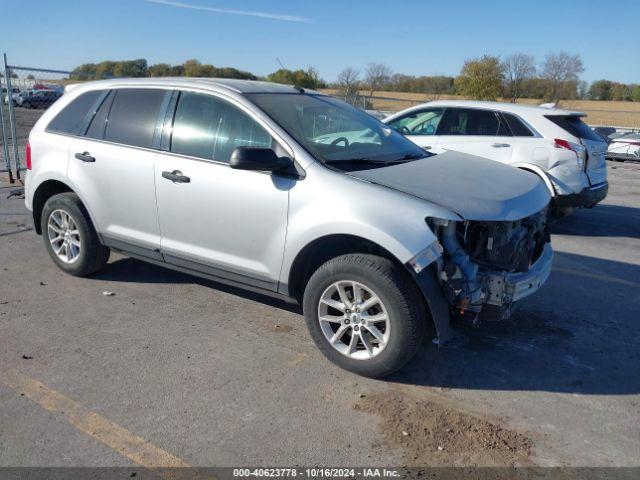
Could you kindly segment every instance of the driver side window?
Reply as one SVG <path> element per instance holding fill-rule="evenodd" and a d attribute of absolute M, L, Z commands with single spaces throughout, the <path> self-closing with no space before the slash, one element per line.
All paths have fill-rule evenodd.
<path fill-rule="evenodd" d="M 439 124 L 443 116 L 444 108 L 434 108 L 430 109 L 415 111 L 394 120 L 388 124 L 393 129 L 404 135 L 435 135 Z"/>

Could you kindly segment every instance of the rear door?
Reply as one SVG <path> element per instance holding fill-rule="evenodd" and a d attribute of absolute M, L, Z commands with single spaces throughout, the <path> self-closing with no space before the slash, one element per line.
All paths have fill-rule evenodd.
<path fill-rule="evenodd" d="M 437 146 L 438 136 L 436 135 L 438 127 L 443 116 L 445 109 L 441 107 L 431 107 L 412 111 L 393 120 L 387 123 L 392 128 L 405 136 L 416 144 L 425 149 L 433 152 L 437 152 Z"/>
<path fill-rule="evenodd" d="M 439 137 L 435 154 L 448 150 L 458 151 L 486 158 L 504 163 L 510 163 L 513 150 L 513 138 L 508 127 L 500 115 L 495 111 L 477 108 L 464 108 L 452 107 L 447 109 L 437 131 Z"/>
<path fill-rule="evenodd" d="M 143 88 L 125 88 L 114 90 L 103 100 L 89 124 L 84 138 L 73 138 L 70 143 L 69 177 L 91 210 L 97 228 L 108 245 L 136 254 L 160 260 L 160 233 L 157 214 L 154 180 L 154 162 L 156 153 L 153 149 L 160 112 L 165 108 L 171 92 L 163 89 Z"/>

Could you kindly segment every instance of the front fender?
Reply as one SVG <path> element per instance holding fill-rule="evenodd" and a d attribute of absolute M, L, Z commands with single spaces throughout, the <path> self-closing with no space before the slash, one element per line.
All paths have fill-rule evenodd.
<path fill-rule="evenodd" d="M 425 221 L 427 217 L 461 220 L 456 214 L 426 201 L 394 190 L 351 177 L 341 173 L 328 170 L 316 164 L 310 168 L 306 179 L 297 183 L 290 192 L 289 218 L 284 258 L 280 278 L 282 282 L 286 282 L 295 259 L 306 246 L 323 237 L 343 234 L 362 238 L 378 245 L 392 254 L 403 265 L 437 239 Z"/>

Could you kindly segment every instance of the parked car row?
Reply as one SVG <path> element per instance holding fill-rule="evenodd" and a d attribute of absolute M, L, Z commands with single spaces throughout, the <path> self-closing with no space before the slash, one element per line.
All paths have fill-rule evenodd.
<path fill-rule="evenodd" d="M 294 87 L 263 82 L 223 79 L 114 79 L 67 87 L 64 97 L 43 114 L 30 133 L 26 151 L 25 203 L 52 259 L 63 271 L 76 276 L 90 275 L 106 266 L 111 250 L 158 265 L 301 303 L 311 337 L 327 358 L 343 368 L 371 377 L 383 377 L 399 369 L 416 353 L 428 331 L 440 345 L 452 338 L 451 322 L 478 322 L 487 318 L 505 319 L 519 301 L 539 290 L 550 274 L 553 256 L 549 231 L 550 212 L 595 205 L 607 194 L 605 144 L 583 123 L 579 112 L 472 102 L 434 102 L 379 120 L 327 95 Z"/>
<path fill-rule="evenodd" d="M 20 90 L 14 87 L 11 97 L 14 106 L 27 108 L 30 109 L 44 109 L 48 108 L 57 100 L 62 96 L 62 92 L 58 90 L 42 89 L 32 89 Z M 9 96 L 6 92 L 6 88 L 2 90 L 5 104 L 8 104 L 9 100 Z"/>
<path fill-rule="evenodd" d="M 630 132 L 611 139 L 606 154 L 606 158 L 615 161 L 640 161 L 640 133 L 636 132 Z"/>
<path fill-rule="evenodd" d="M 605 154 L 606 159 L 616 161 L 640 161 L 640 132 L 636 129 L 623 130 L 613 127 L 597 126 L 593 128 L 594 132 L 601 136 L 608 146 L 607 150 Z"/>

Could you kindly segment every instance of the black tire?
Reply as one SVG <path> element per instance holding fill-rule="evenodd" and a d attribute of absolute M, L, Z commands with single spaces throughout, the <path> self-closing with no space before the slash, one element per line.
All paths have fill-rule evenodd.
<path fill-rule="evenodd" d="M 304 315 L 311 337 L 319 349 L 330 361 L 347 370 L 370 378 L 380 378 L 390 375 L 404 366 L 416 353 L 422 344 L 425 332 L 426 320 L 425 304 L 419 291 L 407 272 L 386 258 L 365 254 L 348 254 L 331 259 L 321 266 L 310 278 L 305 288 L 303 304 Z M 386 309 L 390 328 L 388 340 L 384 348 L 371 358 L 365 359 L 354 359 L 338 351 L 332 346 L 322 330 L 319 319 L 318 308 L 323 293 L 335 282 L 348 280 L 359 282 L 371 288 L 382 301 Z"/>
<path fill-rule="evenodd" d="M 64 271 L 72 275 L 82 277 L 96 272 L 104 267 L 108 261 L 110 253 L 110 249 L 101 244 L 86 209 L 76 194 L 71 192 L 65 192 L 50 197 L 44 205 L 41 220 L 41 229 L 46 249 L 56 265 Z M 62 210 L 71 216 L 79 233 L 81 249 L 77 259 L 72 263 L 66 263 L 57 256 L 49 239 L 48 222 L 51 214 L 57 210 Z"/>

